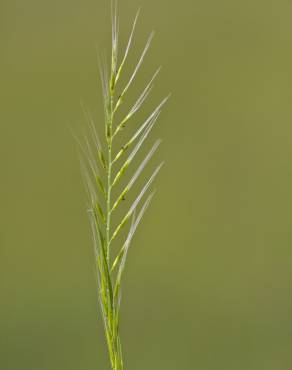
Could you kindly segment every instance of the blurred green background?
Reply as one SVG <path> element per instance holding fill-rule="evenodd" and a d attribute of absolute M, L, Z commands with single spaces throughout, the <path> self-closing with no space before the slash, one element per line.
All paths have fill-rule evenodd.
<path fill-rule="evenodd" d="M 155 135 L 164 138 L 159 156 L 166 159 L 166 164 L 156 184 L 158 192 L 131 249 L 125 279 L 121 329 L 127 370 L 165 369 L 172 370 L 286 370 L 292 368 L 291 340 L 292 336 L 292 227 L 292 50 L 292 1 L 232 0 L 159 0 L 120 0 L 121 44 L 125 44 L 136 10 L 141 4 L 142 12 L 136 36 L 136 49 L 131 53 L 127 73 L 133 66 L 150 30 L 157 30 L 153 46 L 128 98 L 131 103 L 158 64 L 164 65 L 154 93 L 145 107 L 147 113 L 165 93 L 172 92 L 172 97 L 155 130 Z M 97 303 L 90 232 L 85 207 L 85 196 L 80 175 L 76 147 L 69 128 L 80 130 L 84 124 L 79 100 L 85 101 L 101 130 L 102 110 L 96 51 L 109 50 L 109 2 L 104 0 L 60 0 L 40 1 L 0 0 L 0 179 L 0 370 L 101 370 L 109 368 Z"/>

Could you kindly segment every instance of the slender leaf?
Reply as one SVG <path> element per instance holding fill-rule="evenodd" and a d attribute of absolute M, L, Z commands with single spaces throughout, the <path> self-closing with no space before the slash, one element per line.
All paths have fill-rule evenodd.
<path fill-rule="evenodd" d="M 145 158 L 140 165 L 131 179 L 125 188 L 117 199 L 112 208 L 112 211 L 114 211 L 121 201 L 125 199 L 125 197 L 130 190 L 141 173 L 159 146 L 161 142 L 160 140 L 157 140 Z"/>
<path fill-rule="evenodd" d="M 162 162 L 156 169 L 136 199 L 133 203 L 129 210 L 120 223 L 116 228 L 110 240 L 110 243 L 114 240 L 120 231 L 125 225 L 133 213 L 140 202 L 143 196 L 157 175 L 163 164 Z"/>
<path fill-rule="evenodd" d="M 133 106 L 130 111 L 123 120 L 119 126 L 118 131 L 125 126 L 126 122 L 130 120 L 130 119 L 140 108 L 150 93 L 153 87 L 153 82 L 159 73 L 161 69 L 161 67 L 159 67 L 139 97 Z M 120 97 L 117 102 L 116 104 L 115 111 L 116 112 L 119 107 L 122 103 L 122 97 Z"/>
<path fill-rule="evenodd" d="M 151 201 L 154 194 L 153 193 L 149 195 L 141 209 L 137 217 L 132 224 L 127 238 L 125 243 L 123 247 L 123 253 L 121 257 L 121 261 L 119 265 L 119 268 L 116 280 L 114 291 L 114 299 L 116 303 L 116 310 L 119 310 L 120 304 L 121 298 L 120 300 L 121 288 L 120 290 L 121 285 L 121 281 L 126 261 L 127 255 L 132 239 L 139 224 L 142 219 L 144 214 L 148 207 Z"/>
<path fill-rule="evenodd" d="M 136 66 L 132 75 L 130 79 L 120 96 L 120 97 L 122 100 L 124 96 L 128 90 L 137 74 L 141 66 L 147 52 L 151 44 L 152 40 L 154 36 L 154 32 L 152 32 L 149 37 L 146 43 L 146 45 Z"/>
<path fill-rule="evenodd" d="M 129 53 L 132 42 L 133 37 L 136 26 L 137 21 L 140 13 L 140 8 L 136 14 L 133 24 L 129 39 L 127 45 L 123 59 L 117 72 L 116 78 L 116 82 L 117 82 L 120 76 L 122 70 L 126 61 L 128 54 Z"/>
<path fill-rule="evenodd" d="M 126 161 L 116 175 L 112 184 L 112 186 L 114 186 L 125 172 L 133 160 L 135 156 L 148 136 L 154 125 L 155 121 L 145 130 L 145 131 Z"/>

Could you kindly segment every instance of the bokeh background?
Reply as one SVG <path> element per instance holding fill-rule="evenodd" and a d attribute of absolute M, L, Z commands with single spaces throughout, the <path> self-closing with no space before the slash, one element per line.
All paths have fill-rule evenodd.
<path fill-rule="evenodd" d="M 172 97 L 153 134 L 163 138 L 163 146 L 153 162 L 165 157 L 166 164 L 156 184 L 158 192 L 131 249 L 125 276 L 121 327 L 127 370 L 165 369 L 170 370 L 286 370 L 292 368 L 291 340 L 292 336 L 292 103 L 292 2 L 285 0 L 195 0 L 168 1 L 164 0 L 120 0 L 121 45 L 125 44 L 137 8 L 142 5 L 142 13 L 136 35 L 136 47 L 130 55 L 127 74 L 133 67 L 151 29 L 157 32 L 152 48 L 128 97 L 130 104 L 158 64 L 164 65 L 154 93 L 145 107 L 145 113 L 171 90 Z M 85 123 L 80 106 L 80 99 L 89 107 L 98 127 L 102 129 L 102 110 L 96 51 L 110 50 L 109 1 L 101 0 L 0 0 L 0 297 L 0 370 L 98 370 L 109 369 L 97 302 L 90 232 L 85 207 L 85 198 L 75 143 L 69 130 L 81 130 Z"/>

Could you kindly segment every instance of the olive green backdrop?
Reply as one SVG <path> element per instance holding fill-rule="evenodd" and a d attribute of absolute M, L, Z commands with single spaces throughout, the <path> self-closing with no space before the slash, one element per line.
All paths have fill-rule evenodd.
<path fill-rule="evenodd" d="M 145 107 L 145 113 L 166 93 L 172 91 L 172 98 L 153 133 L 164 140 L 158 157 L 166 159 L 166 164 L 156 184 L 158 191 L 131 248 L 125 278 L 121 329 L 125 354 L 126 370 L 283 370 L 292 369 L 291 339 L 292 335 L 292 103 L 292 1 L 232 0 L 120 0 L 121 41 L 124 46 L 136 9 L 142 4 L 142 12 L 136 36 L 136 49 L 131 54 L 127 73 L 133 66 L 150 30 L 157 31 L 151 51 L 128 98 L 130 103 L 158 64 L 164 65 L 154 94 Z M 109 3 L 104 0 L 57 0 L 43 1 L 0 0 L 0 340 L 0 370 L 109 370 L 97 303 L 90 232 L 85 209 L 85 198 L 74 141 L 69 128 L 79 131 L 84 124 L 80 103 L 81 99 L 89 106 L 100 130 L 102 126 L 102 110 L 96 51 L 109 50 Z"/>

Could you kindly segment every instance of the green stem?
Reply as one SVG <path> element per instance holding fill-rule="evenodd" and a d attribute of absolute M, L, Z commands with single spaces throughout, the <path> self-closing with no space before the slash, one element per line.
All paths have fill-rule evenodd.
<path fill-rule="evenodd" d="M 107 263 L 110 267 L 110 243 L 111 239 L 110 235 L 111 223 L 111 199 L 112 177 L 112 146 L 113 138 L 112 131 L 115 111 L 114 108 L 115 84 L 111 82 L 110 90 L 110 100 L 108 114 L 108 121 L 106 124 L 107 150 L 108 148 L 107 156 L 108 160 L 107 171 L 106 200 L 106 251 Z M 107 306 L 109 307 L 108 316 L 107 314 L 108 327 L 110 328 L 111 334 L 107 341 L 112 370 L 123 370 L 123 364 L 118 330 L 118 326 L 116 314 L 115 307 L 114 303 L 107 302 Z M 111 78 L 111 81 L 115 80 Z"/>
<path fill-rule="evenodd" d="M 106 241 L 107 259 L 109 262 L 110 256 L 110 252 L 109 248 L 110 242 L 110 238 L 111 210 L 111 185 L 112 165 L 112 139 L 111 136 L 108 142 L 108 164 L 107 179 L 106 200 L 106 209 L 107 207 L 106 214 Z"/>
<path fill-rule="evenodd" d="M 106 130 L 106 135 L 108 147 L 108 161 L 107 178 L 106 201 L 106 242 L 107 256 L 108 262 L 110 259 L 110 249 L 109 251 L 110 243 L 110 235 L 111 213 L 111 191 L 112 183 L 111 185 L 112 169 L 112 145 L 113 137 L 112 133 L 113 129 L 114 113 L 114 104 L 115 86 L 113 82 L 115 80 L 111 76 L 110 85 L 110 99 L 108 115 L 108 120 Z"/>

